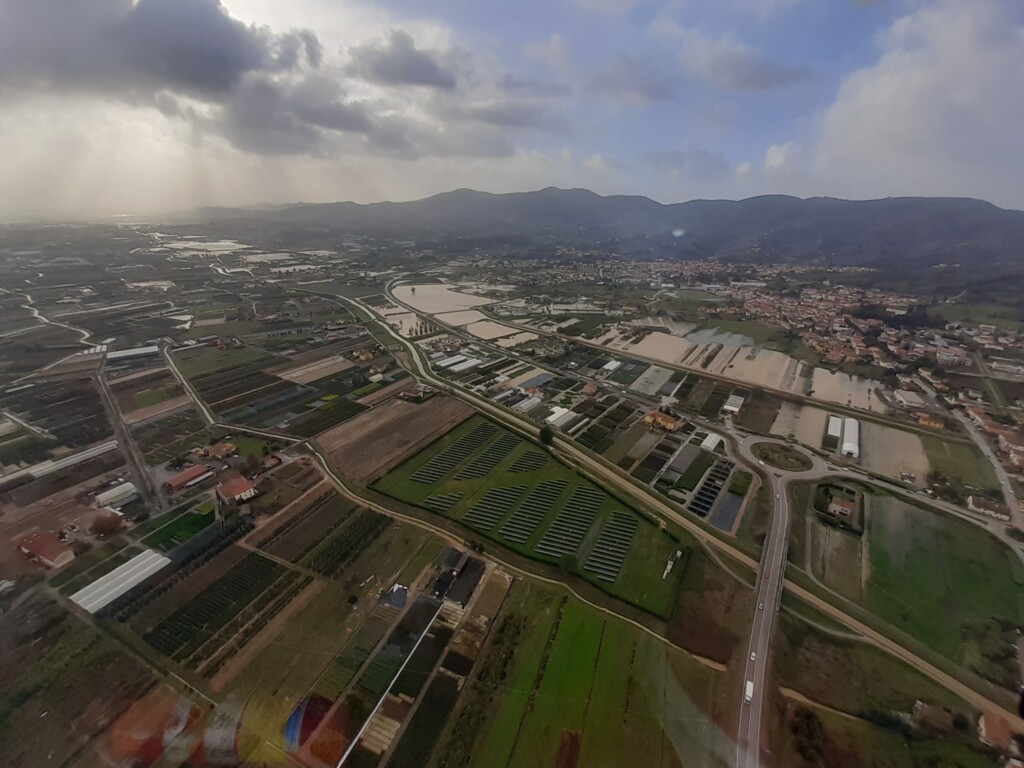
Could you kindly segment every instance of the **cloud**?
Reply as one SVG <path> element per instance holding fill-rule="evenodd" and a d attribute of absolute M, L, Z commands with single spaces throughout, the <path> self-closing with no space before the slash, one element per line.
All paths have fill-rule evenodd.
<path fill-rule="evenodd" d="M 542 41 L 525 44 L 524 49 L 524 55 L 531 59 L 543 62 L 563 79 L 571 79 L 574 73 L 574 68 L 571 58 L 569 42 L 565 37 L 559 34 L 554 34 Z"/>
<path fill-rule="evenodd" d="M 263 28 L 248 26 L 230 16 L 218 0 L 103 0 L 69 6 L 59 0 L 11 0 L 0 20 L 0 84 L 7 89 L 46 87 L 146 96 L 165 88 L 208 100 L 231 90 L 246 74 L 256 71 L 285 71 L 307 62 L 316 65 L 321 55 L 314 35 L 299 32 L 275 35 Z"/>
<path fill-rule="evenodd" d="M 679 50 L 679 60 L 684 71 L 700 78 L 716 88 L 731 90 L 765 90 L 791 85 L 808 77 L 810 73 L 805 67 L 792 67 L 773 60 L 753 49 L 731 34 L 714 37 L 707 35 L 699 29 L 684 27 L 666 15 L 659 15 L 651 25 L 652 35 L 673 39 Z"/>
<path fill-rule="evenodd" d="M 800 146 L 795 142 L 789 142 L 782 144 L 773 144 L 766 151 L 764 159 L 764 167 L 767 171 L 774 172 L 784 172 L 791 171 L 794 165 L 798 160 L 801 150 Z"/>
<path fill-rule="evenodd" d="M 642 104 L 665 100 L 672 97 L 672 91 L 665 82 L 663 76 L 647 60 L 627 54 L 619 54 L 612 64 L 605 69 L 593 74 L 589 82 L 589 90 L 594 93 L 607 94 L 627 103 Z"/>
<path fill-rule="evenodd" d="M 564 96 L 571 93 L 571 87 L 561 83 L 552 83 L 521 77 L 508 73 L 499 79 L 498 86 L 501 90 L 512 93 L 538 97 Z"/>
<path fill-rule="evenodd" d="M 392 30 L 382 46 L 357 46 L 351 50 L 351 60 L 347 68 L 349 74 L 375 84 L 389 86 L 408 85 L 452 89 L 456 86 L 455 75 L 440 59 L 437 53 L 416 48 L 415 40 L 407 33 L 398 29 Z"/>
<path fill-rule="evenodd" d="M 562 134 L 567 134 L 572 129 L 569 121 L 563 116 L 554 112 L 549 105 L 538 102 L 516 101 L 499 101 L 470 104 L 462 112 L 471 119 L 494 126 L 519 129 L 524 128 Z"/>
<path fill-rule="evenodd" d="M 976 196 L 1015 206 L 1024 206 L 1024 164 L 1020 128 L 1024 123 L 1024 92 L 1019 83 L 1024 68 L 1024 7 L 999 0 L 942 0 L 896 20 L 879 39 L 881 54 L 876 64 L 848 75 L 832 105 L 823 113 L 812 159 L 816 175 L 829 181 L 845 194 L 866 195 L 918 194 Z"/>
<path fill-rule="evenodd" d="M 640 0 L 573 0 L 575 5 L 585 10 L 605 13 L 620 14 L 624 14 L 630 12 L 637 4 Z"/>
<path fill-rule="evenodd" d="M 710 182 L 717 182 L 728 178 L 734 171 L 724 156 L 720 152 L 694 147 L 687 147 L 682 149 L 658 150 L 643 153 L 638 157 L 641 164 L 658 171 L 667 172 L 691 181 Z"/>

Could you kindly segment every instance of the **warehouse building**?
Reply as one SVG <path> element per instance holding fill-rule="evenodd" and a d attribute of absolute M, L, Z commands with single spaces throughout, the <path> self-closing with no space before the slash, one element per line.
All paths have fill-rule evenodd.
<path fill-rule="evenodd" d="M 846 417 L 843 422 L 843 437 L 841 451 L 842 455 L 852 458 L 859 458 L 860 454 L 859 435 L 859 422 L 852 418 Z"/>
<path fill-rule="evenodd" d="M 213 472 L 205 465 L 201 464 L 195 464 L 182 471 L 168 479 L 164 484 L 164 490 L 169 494 L 176 493 L 186 488 L 194 486 L 213 476 Z"/>

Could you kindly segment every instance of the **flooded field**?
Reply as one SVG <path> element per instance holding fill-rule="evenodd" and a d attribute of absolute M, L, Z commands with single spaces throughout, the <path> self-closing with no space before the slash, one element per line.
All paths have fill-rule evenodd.
<path fill-rule="evenodd" d="M 668 380 L 672 374 L 671 370 L 657 366 L 652 366 L 647 370 L 628 388 L 642 394 L 649 395 L 655 395 L 658 391 Z"/>
<path fill-rule="evenodd" d="M 453 326 L 465 326 L 470 324 L 488 320 L 489 318 L 481 312 L 477 310 L 470 309 L 437 314 L 437 319 L 445 324 Z"/>
<path fill-rule="evenodd" d="M 815 368 L 811 384 L 811 391 L 807 393 L 814 398 L 868 410 L 884 411 L 884 407 L 874 395 L 874 390 L 882 386 L 879 382 L 850 376 L 844 373 L 836 373 L 820 368 Z"/>
<path fill-rule="evenodd" d="M 252 246 L 242 244 L 234 240 L 226 240 L 208 241 L 185 238 L 181 239 L 162 241 L 159 245 L 176 250 L 204 252 L 211 253 L 227 253 L 240 250 L 252 249 Z"/>
<path fill-rule="evenodd" d="M 771 428 L 771 433 L 783 437 L 793 437 L 800 442 L 814 448 L 819 448 L 822 443 L 828 415 L 826 411 L 813 407 L 790 402 L 784 402 Z"/>
<path fill-rule="evenodd" d="M 413 313 L 403 312 L 398 313 L 387 313 L 384 320 L 404 337 L 409 337 L 419 335 L 423 332 L 424 321 L 417 315 Z"/>
<path fill-rule="evenodd" d="M 440 284 L 427 284 L 425 285 L 401 285 L 395 288 L 394 295 L 401 301 L 425 312 L 436 314 L 466 309 L 493 303 L 491 299 L 454 290 L 451 286 Z"/>
<path fill-rule="evenodd" d="M 694 345 L 682 338 L 666 333 L 657 332 L 650 334 L 636 345 L 619 347 L 639 355 L 675 364 L 681 362 L 684 357 L 693 350 Z"/>
<path fill-rule="evenodd" d="M 929 468 L 929 464 L 920 438 L 915 434 L 867 421 L 861 421 L 861 464 L 868 470 L 898 479 L 901 472 L 916 475 L 915 486 L 924 488 Z"/>
<path fill-rule="evenodd" d="M 481 339 L 490 340 L 516 333 L 517 329 L 511 327 L 500 323 L 488 320 L 473 323 L 465 327 L 466 331 Z"/>
<path fill-rule="evenodd" d="M 800 366 L 799 362 L 785 354 L 776 351 L 750 346 L 723 347 L 706 369 L 709 373 L 715 373 L 772 388 L 792 391 Z M 702 356 L 692 355 L 698 362 Z"/>

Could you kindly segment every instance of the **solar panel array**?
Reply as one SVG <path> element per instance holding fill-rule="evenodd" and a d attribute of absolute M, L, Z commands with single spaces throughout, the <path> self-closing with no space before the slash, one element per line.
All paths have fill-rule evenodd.
<path fill-rule="evenodd" d="M 558 558 L 575 553 L 593 522 L 597 512 L 606 497 L 604 493 L 588 487 L 578 487 L 573 493 L 562 510 L 554 520 L 535 549 L 537 553 Z"/>
<path fill-rule="evenodd" d="M 609 582 L 614 582 L 618 576 L 638 526 L 638 519 L 633 515 L 622 512 L 614 512 L 603 527 L 595 545 L 584 565 L 584 569 L 594 573 L 598 579 Z"/>
<path fill-rule="evenodd" d="M 464 516 L 463 521 L 476 528 L 485 531 L 489 531 L 512 509 L 526 491 L 526 486 L 510 486 L 512 487 L 495 488 L 488 490 Z"/>
<path fill-rule="evenodd" d="M 526 498 L 501 529 L 500 533 L 503 538 L 514 543 L 523 544 L 529 539 L 549 512 L 557 499 L 568 485 L 568 481 L 563 479 L 540 482 Z"/>
<path fill-rule="evenodd" d="M 431 459 L 410 476 L 412 481 L 434 484 L 447 476 L 454 468 L 488 441 L 498 430 L 497 425 L 487 422 L 478 425 Z"/>
<path fill-rule="evenodd" d="M 537 470 L 543 467 L 547 463 L 548 457 L 545 453 L 534 450 L 528 450 L 518 457 L 508 470 L 511 473 L 520 473 Z"/>
<path fill-rule="evenodd" d="M 428 508 L 438 512 L 447 512 L 460 501 L 464 494 L 461 491 L 456 493 L 433 496 L 427 498 L 424 503 Z"/>
<path fill-rule="evenodd" d="M 724 459 L 719 459 L 715 463 L 703 482 L 697 490 L 691 500 L 689 506 L 692 511 L 703 517 L 708 515 L 719 496 L 725 484 L 734 465 L 731 461 Z"/>
<path fill-rule="evenodd" d="M 453 477 L 458 480 L 476 479 L 487 475 L 497 467 L 520 443 L 520 438 L 513 434 L 506 433 L 475 457 Z"/>

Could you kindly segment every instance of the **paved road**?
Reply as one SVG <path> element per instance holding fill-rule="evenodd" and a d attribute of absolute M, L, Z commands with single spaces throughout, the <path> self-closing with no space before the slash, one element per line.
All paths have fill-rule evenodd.
<path fill-rule="evenodd" d="M 102 368 L 96 374 L 98 387 L 113 429 L 131 472 L 133 480 L 140 495 L 149 507 L 151 514 L 159 514 L 164 508 L 164 498 L 155 488 L 148 470 L 148 466 L 135 441 L 128 426 L 124 422 L 123 415 L 110 389 Z"/>
<path fill-rule="evenodd" d="M 769 666 L 770 650 L 778 607 L 781 600 L 783 579 L 789 536 L 789 509 L 785 485 L 774 473 L 770 478 L 771 491 L 776 497 L 772 525 L 763 550 L 761 565 L 755 589 L 756 606 L 749 639 L 743 677 L 745 689 L 752 684 L 752 696 L 748 702 L 746 692 L 740 708 L 736 765 L 740 768 L 755 767 L 760 764 L 762 717 Z"/>
<path fill-rule="evenodd" d="M 959 409 L 953 409 L 952 413 L 961 423 L 971 438 L 991 464 L 998 480 L 1012 523 L 1015 527 L 1024 530 L 1024 512 L 1019 505 L 1011 482 L 1007 472 L 984 435 L 980 432 L 968 416 Z M 928 394 L 934 398 L 938 395 L 921 377 L 915 377 L 915 382 Z"/>
<path fill-rule="evenodd" d="M 981 709 L 999 711 L 1017 728 L 1024 728 L 1024 720 L 903 647 L 896 641 L 868 626 L 795 583 L 784 580 L 784 567 L 788 542 L 789 512 L 785 486 L 792 480 L 813 480 L 836 475 L 885 486 L 902 495 L 914 496 L 912 491 L 833 466 L 816 454 L 805 452 L 812 463 L 811 469 L 797 473 L 780 473 L 771 483 L 778 495 L 771 533 L 765 547 L 760 565 L 732 544 L 715 536 L 653 494 L 628 483 L 610 466 L 556 432 L 556 447 L 567 460 L 591 472 L 656 514 L 671 520 L 690 532 L 704 545 L 715 548 L 743 565 L 759 571 L 757 593 L 770 598 L 759 612 L 766 612 L 764 617 L 755 620 L 750 649 L 756 653 L 755 665 L 746 671 L 762 677 L 760 689 L 762 698 L 775 616 L 783 587 L 828 616 L 839 621 Z M 383 323 L 384 330 L 408 351 L 413 372 L 439 389 L 465 400 L 478 410 L 486 412 L 500 422 L 519 430 L 524 428 L 522 420 L 498 404 L 462 389 L 434 375 L 418 346 Z M 737 451 L 746 463 L 756 464 L 757 460 L 749 450 L 754 443 L 766 441 L 788 444 L 785 440 L 740 434 L 730 426 L 726 429 L 737 439 Z M 760 708 L 759 704 L 754 718 L 747 715 L 742 739 L 745 745 L 756 741 L 753 757 L 755 766 L 760 745 Z M 982 526 L 987 524 L 952 505 L 941 505 Z M 375 316 L 368 307 L 356 299 L 345 299 L 341 303 L 350 303 Z M 410 308 L 415 313 L 433 321 L 430 314 Z"/>

